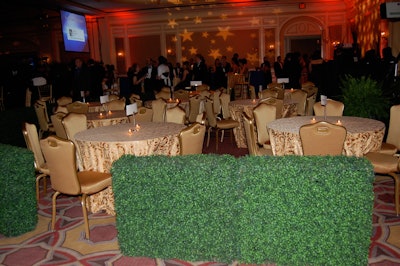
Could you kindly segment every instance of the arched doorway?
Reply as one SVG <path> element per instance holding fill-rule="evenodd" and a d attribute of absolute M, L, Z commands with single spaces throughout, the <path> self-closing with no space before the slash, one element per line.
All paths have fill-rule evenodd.
<path fill-rule="evenodd" d="M 301 16 L 289 20 L 282 26 L 279 34 L 280 48 L 281 54 L 283 55 L 294 51 L 311 56 L 315 50 L 319 49 L 321 51 L 321 55 L 323 58 L 325 52 L 323 48 L 324 32 L 324 28 L 321 22 L 314 18 L 305 16 Z"/>

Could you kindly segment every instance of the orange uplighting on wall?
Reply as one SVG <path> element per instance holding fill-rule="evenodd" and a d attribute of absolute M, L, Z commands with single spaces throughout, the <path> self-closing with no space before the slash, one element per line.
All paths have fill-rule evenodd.
<path fill-rule="evenodd" d="M 123 57 L 124 55 L 124 53 L 123 52 L 119 52 L 116 54 L 120 57 Z"/>

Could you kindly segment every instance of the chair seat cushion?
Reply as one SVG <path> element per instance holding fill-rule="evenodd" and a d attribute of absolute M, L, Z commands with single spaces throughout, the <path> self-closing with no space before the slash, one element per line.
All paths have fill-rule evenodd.
<path fill-rule="evenodd" d="M 217 123 L 217 127 L 221 129 L 228 129 L 232 128 L 237 127 L 239 126 L 239 122 L 235 120 L 229 119 L 225 120 L 218 120 Z"/>
<path fill-rule="evenodd" d="M 394 155 L 397 151 L 397 147 L 395 145 L 387 143 L 383 142 L 385 143 L 382 143 L 381 149 L 378 151 L 376 152 L 387 154 Z"/>
<path fill-rule="evenodd" d="M 383 174 L 394 173 L 398 172 L 399 158 L 391 155 L 377 152 L 370 152 L 365 155 L 365 156 L 372 164 L 374 167 L 374 172 L 379 174 Z"/>
<path fill-rule="evenodd" d="M 77 173 L 78 178 L 81 185 L 81 192 L 84 194 L 88 194 L 88 195 L 99 192 L 100 191 L 111 185 L 112 181 L 111 180 L 111 174 L 92 171 L 82 171 Z"/>

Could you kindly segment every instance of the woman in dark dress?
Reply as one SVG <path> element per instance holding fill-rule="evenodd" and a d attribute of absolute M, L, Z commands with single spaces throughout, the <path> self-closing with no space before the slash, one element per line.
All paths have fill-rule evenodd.
<path fill-rule="evenodd" d="M 183 89 L 187 88 L 185 87 L 190 87 L 190 82 L 192 79 L 192 72 L 191 70 L 189 61 L 185 61 L 184 63 L 183 61 L 182 69 L 183 73 L 182 74 L 182 80 L 175 86 L 174 90 Z"/>

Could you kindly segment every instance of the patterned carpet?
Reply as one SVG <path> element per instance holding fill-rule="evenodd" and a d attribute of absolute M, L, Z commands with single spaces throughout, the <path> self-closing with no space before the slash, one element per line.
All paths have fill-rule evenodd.
<path fill-rule="evenodd" d="M 226 264 L 211 262 L 187 262 L 173 259 L 166 260 L 137 257 L 127 257 L 122 255 L 119 250 L 115 222 L 115 217 L 101 213 L 90 214 L 90 239 L 85 241 L 81 207 L 77 198 L 63 196 L 58 199 L 56 232 L 49 232 L 51 216 L 51 198 L 52 190 L 45 195 L 41 194 L 39 209 L 39 222 L 37 228 L 33 231 L 18 237 L 10 238 L 0 237 L 0 264 L 8 266 L 41 265 L 112 265 L 121 266 L 126 265 L 137 266 L 221 266 Z M 377 177 L 374 188 L 376 197 L 373 219 L 373 234 L 369 257 L 369 266 L 400 265 L 400 218 L 394 214 L 393 193 L 393 180 L 383 177 Z M 234 261 L 231 265 L 239 265 Z"/>

